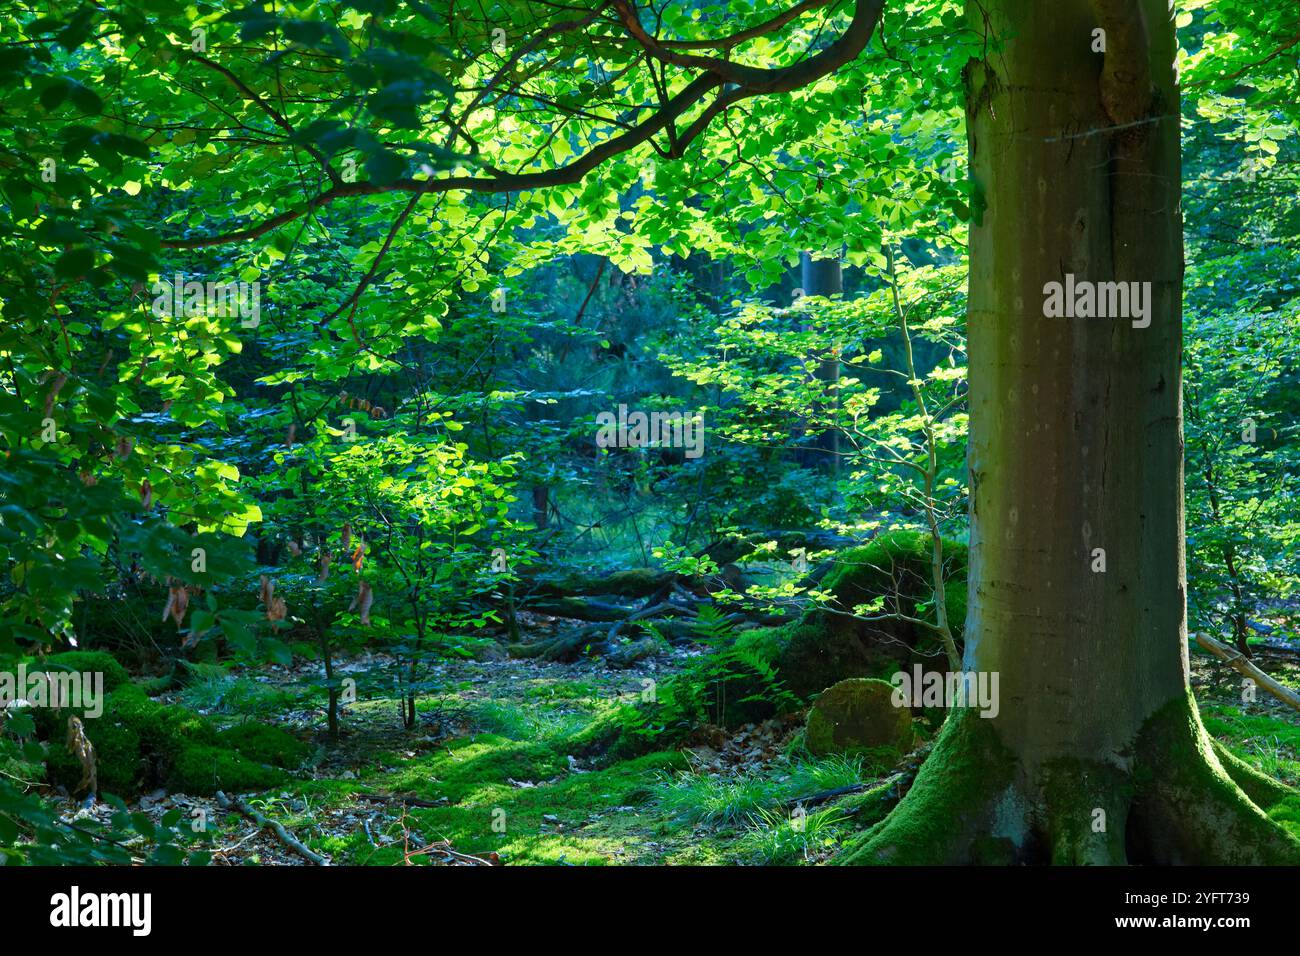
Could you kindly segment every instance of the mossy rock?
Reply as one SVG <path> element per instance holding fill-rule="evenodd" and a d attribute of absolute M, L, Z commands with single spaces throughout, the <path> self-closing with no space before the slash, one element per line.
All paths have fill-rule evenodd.
<path fill-rule="evenodd" d="M 856 678 L 839 682 L 818 696 L 808 715 L 805 738 L 807 749 L 816 756 L 836 754 L 869 756 L 883 759 L 887 754 L 900 755 L 911 750 L 914 737 L 911 711 L 906 707 L 898 707 L 893 704 L 894 687 L 882 680 Z"/>
<path fill-rule="evenodd" d="M 216 730 L 207 719 L 182 707 L 162 704 L 148 697 L 143 690 L 133 685 L 127 685 L 110 696 L 108 710 L 139 735 L 143 747 L 169 759 L 174 759 L 190 746 L 211 745 L 216 744 Z"/>
<path fill-rule="evenodd" d="M 106 716 L 102 718 L 86 722 L 86 731 L 95 749 L 97 781 L 99 792 L 123 796 L 135 795 L 143 784 L 146 770 L 141 751 L 139 736 L 131 728 Z M 63 786 L 71 793 L 81 781 L 83 772 L 80 762 L 66 747 L 66 730 L 64 734 L 51 736 L 46 761 L 47 774 L 51 782 Z"/>
<path fill-rule="evenodd" d="M 884 676 L 912 663 L 930 661 L 929 654 L 940 647 L 936 633 L 903 620 L 863 621 L 851 615 L 854 609 L 885 595 L 888 611 L 896 597 L 902 614 L 934 620 L 933 608 L 922 610 L 917 606 L 931 601 L 931 536 L 913 531 L 897 531 L 882 535 L 866 545 L 841 552 L 835 559 L 836 565 L 817 586 L 833 596 L 827 606 L 811 608 L 798 622 L 774 629 L 769 641 L 780 646 L 772 661 L 781 678 L 793 693 L 805 699 L 846 678 Z M 963 544 L 945 539 L 942 545 L 946 569 L 945 600 L 953 635 L 959 642 L 966 612 L 967 547 Z"/>
<path fill-rule="evenodd" d="M 187 744 L 186 734 L 190 732 L 198 743 L 214 735 L 210 726 L 204 730 L 186 719 L 187 711 L 177 715 L 168 715 L 168 708 L 152 700 L 137 685 L 126 683 L 105 696 L 102 715 L 94 718 L 87 717 L 83 709 L 46 710 L 45 730 L 49 740 L 47 771 L 51 782 L 72 788 L 80 781 L 81 765 L 66 749 L 66 724 L 68 716 L 75 714 L 82 717 L 87 737 L 95 748 L 98 783 L 101 791 L 127 797 L 156 784 L 157 767 L 169 764 Z"/>
<path fill-rule="evenodd" d="M 930 599 L 932 588 L 932 535 L 909 530 L 897 530 L 882 535 L 864 545 L 840 552 L 835 559 L 835 566 L 822 581 L 820 588 L 835 595 L 830 607 L 847 612 L 884 594 L 898 593 L 905 606 Z M 968 548 L 962 543 L 946 538 L 941 542 L 946 575 L 945 595 L 950 622 L 959 631 L 965 618 Z M 827 620 L 832 629 L 857 627 L 862 623 L 839 615 L 830 615 Z"/>

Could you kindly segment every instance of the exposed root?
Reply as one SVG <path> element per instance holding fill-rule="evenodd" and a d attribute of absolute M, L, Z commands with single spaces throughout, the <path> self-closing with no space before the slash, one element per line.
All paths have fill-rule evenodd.
<path fill-rule="evenodd" d="M 1255 805 L 1266 811 L 1285 798 L 1297 796 L 1297 791 L 1278 780 L 1262 773 L 1234 754 L 1218 741 L 1212 741 L 1213 750 L 1224 770 Z"/>
<path fill-rule="evenodd" d="M 1029 772 L 1001 743 L 994 729 L 973 710 L 953 711 L 909 792 L 894 810 L 841 856 L 840 863 L 925 865 L 983 863 L 1265 865 L 1300 864 L 1300 841 L 1264 812 L 1283 801 L 1300 803 L 1297 791 L 1254 770 L 1211 740 L 1202 725 L 1191 694 L 1170 703 L 1149 718 L 1130 749 L 1110 762 L 1057 760 Z"/>
<path fill-rule="evenodd" d="M 1241 779 L 1269 805 L 1294 792 L 1278 782 L 1261 783 L 1258 775 L 1244 773 L 1239 761 L 1230 761 L 1231 769 L 1224 766 L 1201 722 L 1191 694 L 1166 706 L 1149 720 L 1138 740 L 1137 757 L 1142 785 L 1133 809 L 1135 824 L 1130 841 L 1131 861 L 1170 864 L 1222 865 L 1300 864 L 1300 841 L 1271 820 L 1237 780 Z"/>
<path fill-rule="evenodd" d="M 1045 835 L 1050 862 L 1055 865 L 1111 865 L 1124 862 L 1126 857 L 1125 838 L 1132 788 L 1128 775 L 1118 767 L 1090 761 L 1056 761 L 1045 767 L 1041 775 L 1042 798 L 1035 810 L 1039 828 Z"/>
<path fill-rule="evenodd" d="M 908 793 L 890 815 L 866 833 L 862 841 L 838 861 L 847 864 L 929 865 L 968 862 L 976 843 L 989 858 L 1010 850 L 1016 834 L 998 835 L 988 824 L 999 817 L 1000 804 L 1011 791 L 1015 759 L 998 742 L 992 729 L 971 710 L 959 710 L 949 717 Z"/>

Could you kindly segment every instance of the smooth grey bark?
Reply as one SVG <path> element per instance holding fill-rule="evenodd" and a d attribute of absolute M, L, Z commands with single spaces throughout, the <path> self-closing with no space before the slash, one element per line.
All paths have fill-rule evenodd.
<path fill-rule="evenodd" d="M 1185 692 L 1186 644 L 1181 391 L 1182 220 L 1180 211 L 1179 100 L 1173 70 L 1175 46 L 1172 14 L 1164 0 L 1114 2 L 1003 0 L 988 7 L 992 32 L 1009 39 L 1003 51 L 967 69 L 970 168 L 988 203 L 970 236 L 969 360 L 970 374 L 971 579 L 967 634 L 967 666 L 1000 673 L 1004 704 L 995 725 L 1002 740 L 1031 765 L 1056 757 L 1114 759 L 1154 711 Z M 1150 325 L 1140 329 L 1131 318 L 1045 317 L 1045 284 L 1084 281 L 1150 284 Z M 1094 52 L 1096 29 L 1105 30 L 1106 54 Z"/>

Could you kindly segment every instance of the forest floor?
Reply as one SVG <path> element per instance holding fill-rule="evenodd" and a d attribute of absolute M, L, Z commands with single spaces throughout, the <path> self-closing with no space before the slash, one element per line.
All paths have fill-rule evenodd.
<path fill-rule="evenodd" d="M 166 696 L 227 725 L 251 720 L 276 723 L 315 745 L 314 757 L 281 788 L 245 797 L 246 803 L 336 865 L 442 864 L 792 864 L 824 862 L 847 839 L 884 814 L 896 799 L 893 770 L 881 774 L 851 758 L 813 758 L 799 747 L 802 713 L 730 730 L 702 727 L 682 744 L 620 761 L 592 746 L 594 727 L 677 671 L 693 649 L 680 649 L 625 669 L 612 669 L 596 659 L 565 664 L 526 660 L 451 660 L 431 665 L 414 730 L 403 730 L 396 697 L 382 694 L 371 677 L 396 672 L 396 660 L 374 652 L 340 662 L 342 676 L 357 675 L 360 701 L 343 708 L 339 741 L 325 738 L 318 663 L 263 669 L 254 677 L 228 669 Z M 1294 785 L 1300 785 L 1300 715 L 1261 692 L 1253 703 L 1242 703 L 1240 677 L 1194 652 L 1193 681 L 1208 730 L 1255 766 Z M 273 833 L 208 798 L 158 791 L 141 798 L 133 808 L 158 818 L 171 808 L 205 811 L 214 864 L 305 864 Z M 1283 662 L 1269 657 L 1266 668 L 1290 686 L 1300 685 L 1299 654 Z M 109 815 L 103 803 L 81 814 Z"/>

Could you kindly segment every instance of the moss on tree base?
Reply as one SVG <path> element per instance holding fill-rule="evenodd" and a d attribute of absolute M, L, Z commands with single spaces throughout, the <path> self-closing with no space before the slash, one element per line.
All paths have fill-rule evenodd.
<path fill-rule="evenodd" d="M 1014 822 L 1018 814 L 1012 787 L 1015 758 L 1001 746 L 992 727 L 978 718 L 976 711 L 960 710 L 950 715 L 907 795 L 887 817 L 870 829 L 838 858 L 839 863 L 878 865 L 925 865 L 974 862 L 977 853 L 992 862 L 1006 862 L 1025 834 Z M 1012 826 L 997 828 L 999 803 L 1012 799 L 1006 819 Z"/>
<path fill-rule="evenodd" d="M 1001 743 L 991 723 L 969 708 L 952 712 L 911 789 L 895 809 L 842 853 L 839 864 L 914 865 L 1008 863 L 1191 865 L 1300 865 L 1300 841 L 1277 821 L 1293 807 L 1300 808 L 1300 794 L 1233 759 L 1224 760 L 1202 726 L 1190 692 L 1155 712 L 1146 722 L 1128 752 L 1114 762 L 1054 760 L 1030 772 Z M 1276 807 L 1276 820 L 1264 811 Z"/>

